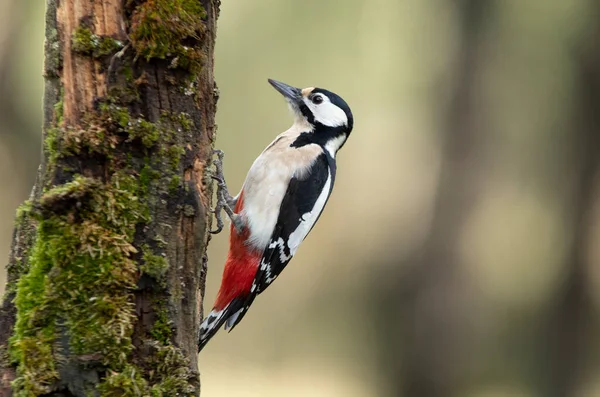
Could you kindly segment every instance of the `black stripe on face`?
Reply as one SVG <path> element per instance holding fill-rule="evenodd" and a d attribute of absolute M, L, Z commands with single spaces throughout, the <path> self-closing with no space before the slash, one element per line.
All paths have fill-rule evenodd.
<path fill-rule="evenodd" d="M 298 107 L 302 115 L 306 118 L 309 123 L 314 125 L 315 123 L 315 119 L 313 114 L 303 100 L 302 100 L 298 103 Z"/>

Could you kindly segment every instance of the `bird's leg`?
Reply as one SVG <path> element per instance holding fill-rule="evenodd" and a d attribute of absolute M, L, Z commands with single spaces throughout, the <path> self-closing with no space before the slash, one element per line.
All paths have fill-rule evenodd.
<path fill-rule="evenodd" d="M 238 234 L 242 232 L 244 227 L 242 219 L 240 215 L 234 213 L 234 209 L 238 200 L 231 196 L 228 190 L 225 180 L 223 170 L 223 161 L 224 153 L 220 150 L 215 150 L 212 152 L 218 156 L 213 162 L 215 166 L 215 171 L 211 178 L 217 181 L 217 202 L 215 208 L 212 212 L 214 212 L 217 223 L 217 229 L 209 232 L 213 234 L 221 233 L 224 225 L 221 215 L 221 210 L 224 210 L 231 220 Z"/>
<path fill-rule="evenodd" d="M 212 162 L 215 166 L 215 171 L 212 178 L 218 182 L 218 189 L 221 193 L 222 198 L 225 202 L 225 204 L 231 208 L 235 207 L 237 200 L 230 195 L 228 188 L 225 181 L 223 169 L 223 161 L 224 155 L 223 151 L 219 150 L 213 150 L 213 154 L 217 154 L 217 158 Z"/>

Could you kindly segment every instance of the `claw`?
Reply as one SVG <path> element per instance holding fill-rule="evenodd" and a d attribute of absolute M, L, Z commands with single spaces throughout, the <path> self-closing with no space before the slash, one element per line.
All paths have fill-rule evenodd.
<path fill-rule="evenodd" d="M 221 225 L 219 221 L 217 221 L 217 228 L 213 230 L 209 230 L 209 233 L 212 234 L 218 234 L 223 230 L 224 226 L 224 223 L 223 225 L 221 220 Z"/>
<path fill-rule="evenodd" d="M 231 220 L 236 230 L 239 234 L 243 231 L 244 227 L 243 221 L 239 215 L 234 213 L 233 207 L 236 205 L 236 200 L 229 194 L 223 173 L 223 161 L 224 153 L 220 150 L 213 150 L 213 155 L 217 154 L 217 159 L 212 160 L 215 167 L 214 173 L 210 177 L 217 182 L 217 202 L 214 210 L 210 210 L 210 212 L 215 214 L 215 218 L 217 223 L 217 229 L 208 231 L 212 234 L 217 234 L 221 232 L 225 226 L 221 215 L 221 211 L 224 210 Z"/>

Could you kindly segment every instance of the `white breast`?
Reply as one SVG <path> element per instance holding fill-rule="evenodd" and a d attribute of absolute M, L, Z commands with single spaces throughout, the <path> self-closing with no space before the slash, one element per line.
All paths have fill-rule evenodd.
<path fill-rule="evenodd" d="M 321 147 L 317 145 L 308 145 L 298 148 L 290 147 L 291 143 L 295 140 L 299 133 L 298 127 L 296 126 L 277 137 L 254 162 L 249 171 L 243 186 L 243 210 L 241 214 L 249 227 L 250 231 L 249 244 L 260 250 L 264 249 L 269 242 L 277 221 L 281 204 L 288 187 L 290 179 L 294 176 L 300 176 L 309 169 L 312 164 L 322 151 Z"/>

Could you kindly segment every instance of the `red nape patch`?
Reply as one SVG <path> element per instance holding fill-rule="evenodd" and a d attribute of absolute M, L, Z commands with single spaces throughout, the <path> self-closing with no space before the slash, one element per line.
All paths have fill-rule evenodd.
<path fill-rule="evenodd" d="M 242 233 L 238 234 L 232 224 L 230 230 L 230 247 L 227 259 L 225 264 L 221 286 L 214 307 L 215 310 L 221 310 L 235 298 L 241 295 L 247 295 L 250 291 L 251 286 L 257 271 L 260 260 L 262 256 L 262 252 L 253 250 L 245 244 L 249 236 L 249 229 L 246 227 Z M 240 213 L 243 207 L 243 189 L 239 196 L 235 209 L 235 213 Z"/>

